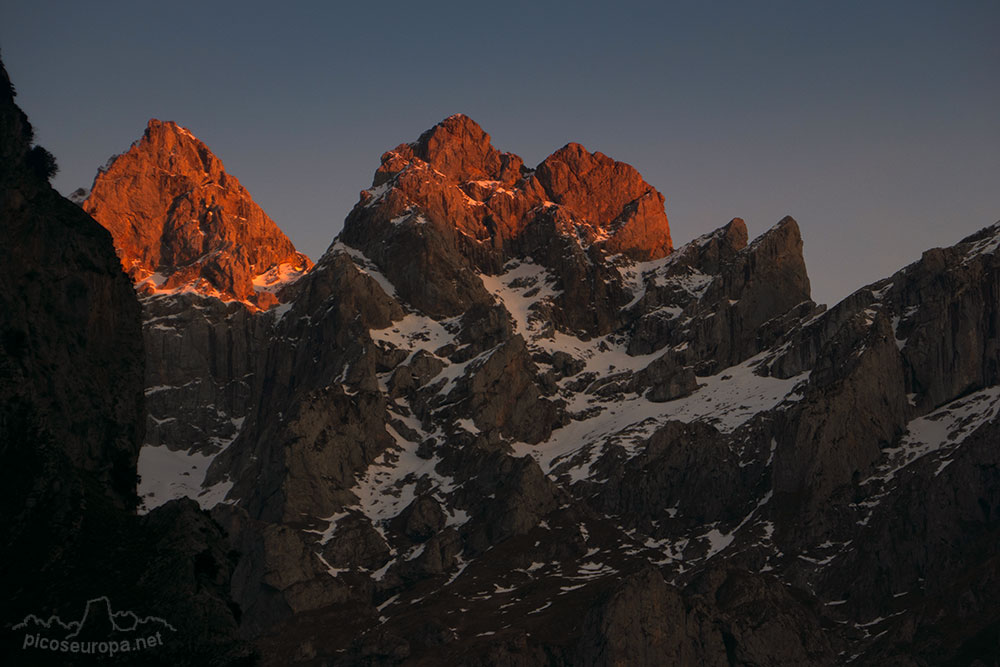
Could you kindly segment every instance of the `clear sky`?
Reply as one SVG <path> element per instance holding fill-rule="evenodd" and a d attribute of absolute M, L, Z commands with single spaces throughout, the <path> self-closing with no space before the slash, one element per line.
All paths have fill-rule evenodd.
<path fill-rule="evenodd" d="M 203 139 L 301 249 L 315 259 L 325 250 L 371 177 L 381 154 L 455 112 L 467 113 L 485 128 L 498 148 L 520 154 L 530 166 L 571 140 L 634 165 L 664 196 L 676 245 L 742 216 L 754 237 L 788 214 L 801 223 L 815 300 L 829 304 L 917 258 L 927 247 L 949 245 L 1000 217 L 1000 1 L 854 1 L 618 3 L 324 2 L 61 2 L 0 0 L 0 51 L 41 143 L 55 154 L 62 169 L 53 184 L 64 193 L 90 184 L 98 166 L 139 138 L 149 117 L 177 121 Z"/>

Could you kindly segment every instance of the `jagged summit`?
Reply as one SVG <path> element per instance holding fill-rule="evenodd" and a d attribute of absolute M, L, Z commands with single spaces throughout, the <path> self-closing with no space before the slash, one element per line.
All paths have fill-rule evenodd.
<path fill-rule="evenodd" d="M 346 218 L 343 232 L 330 251 L 345 247 L 361 251 L 391 283 L 402 298 L 434 317 L 449 317 L 463 313 L 475 304 L 487 305 L 492 299 L 476 275 L 502 275 L 510 262 L 530 259 L 548 269 L 558 285 L 552 321 L 562 331 L 601 335 L 620 325 L 618 313 L 630 297 L 616 286 L 621 277 L 609 267 L 616 261 L 647 261 L 663 258 L 673 251 L 663 197 L 630 166 L 570 143 L 530 170 L 518 156 L 497 150 L 479 125 L 460 113 L 443 120 L 411 143 L 401 144 L 383 155 L 370 188 L 361 192 L 360 200 Z M 586 285 L 602 285 L 597 305 Z"/>
<path fill-rule="evenodd" d="M 442 121 L 422 134 L 415 143 L 409 144 L 415 156 L 430 164 L 439 171 L 460 181 L 481 179 L 496 180 L 512 186 L 521 176 L 524 169 L 522 159 L 511 153 L 501 152 L 492 146 L 490 136 L 471 118 L 463 114 L 455 114 Z"/>
<path fill-rule="evenodd" d="M 656 259 L 671 253 L 672 243 L 662 195 L 642 179 L 640 173 L 628 164 L 616 161 L 599 152 L 590 153 L 581 144 L 569 143 L 545 159 L 536 169 L 536 177 L 550 200 L 570 210 L 573 215 L 589 221 L 596 236 L 607 236 L 602 244 L 609 253 L 621 253 L 640 260 Z"/>
<path fill-rule="evenodd" d="M 280 285 L 296 278 L 311 267 L 310 259 L 296 251 L 292 243 L 250 196 L 236 178 L 227 173 L 221 161 L 188 130 L 171 121 L 150 120 L 141 139 L 99 171 L 83 208 L 111 232 L 122 264 L 142 292 L 194 291 L 230 300 L 241 300 L 265 309 L 277 301 L 273 293 Z"/>
<path fill-rule="evenodd" d="M 346 223 L 349 228 L 360 225 L 380 227 L 380 222 L 448 224 L 468 237 L 499 250 L 502 259 L 525 253 L 524 237 L 537 237 L 540 226 L 576 239 L 585 247 L 595 246 L 611 254 L 621 253 L 633 259 L 648 260 L 665 256 L 673 249 L 662 195 L 649 185 L 634 168 L 572 142 L 555 152 L 533 169 L 527 169 L 519 156 L 495 149 L 485 131 L 468 116 L 456 113 L 425 132 L 414 142 L 402 144 L 384 154 L 370 189 L 363 192 L 359 203 Z M 372 236 L 370 231 L 349 229 L 347 237 Z M 376 236 L 384 237 L 388 230 L 378 229 Z"/>

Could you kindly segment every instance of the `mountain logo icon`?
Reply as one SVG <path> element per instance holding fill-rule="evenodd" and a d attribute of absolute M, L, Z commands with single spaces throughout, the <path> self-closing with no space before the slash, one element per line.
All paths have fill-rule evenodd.
<path fill-rule="evenodd" d="M 53 614 L 47 620 L 31 614 L 11 629 L 25 633 L 22 648 L 67 653 L 91 654 L 111 656 L 121 653 L 152 648 L 163 645 L 163 632 L 176 632 L 176 628 L 163 618 L 154 616 L 140 616 L 131 611 L 114 611 L 109 597 L 103 596 L 89 600 L 80 620 L 65 621 Z"/>

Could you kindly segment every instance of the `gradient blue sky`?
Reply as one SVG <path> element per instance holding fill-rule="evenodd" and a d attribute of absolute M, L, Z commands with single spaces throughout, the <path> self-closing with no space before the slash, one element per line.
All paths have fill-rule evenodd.
<path fill-rule="evenodd" d="M 98 166 L 139 137 L 149 117 L 178 121 L 205 141 L 300 248 L 315 259 L 326 249 L 377 166 L 380 154 L 456 112 L 469 114 L 491 134 L 496 147 L 520 154 L 530 166 L 571 140 L 632 164 L 663 194 L 677 245 L 740 216 L 755 237 L 788 213 L 801 223 L 815 300 L 829 304 L 917 258 L 926 247 L 948 245 L 1000 217 L 1000 2 L 853 2 L 505 3 L 431 2 L 327 3 L 57 2 L 0 0 L 0 51 L 41 143 L 55 154 L 62 169 L 53 184 L 64 193 L 90 184 Z"/>

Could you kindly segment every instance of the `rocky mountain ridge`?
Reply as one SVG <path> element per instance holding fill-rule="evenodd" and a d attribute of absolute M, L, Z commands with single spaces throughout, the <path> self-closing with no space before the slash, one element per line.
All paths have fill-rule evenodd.
<path fill-rule="evenodd" d="M 675 251 L 660 196 L 632 168 L 571 143 L 530 170 L 514 155 L 496 150 L 478 124 L 458 114 L 386 154 L 340 234 L 315 267 L 283 292 L 281 305 L 266 312 L 199 293 L 144 297 L 150 433 L 138 461 L 148 508 L 177 495 L 196 498 L 224 528 L 239 555 L 231 583 L 243 636 L 256 642 L 266 664 L 394 665 L 827 664 L 992 664 L 1000 653 L 995 609 L 1000 469 L 997 458 L 1000 223 L 921 260 L 825 309 L 811 301 L 798 224 L 787 217 L 752 242 L 739 218 Z"/>

